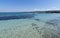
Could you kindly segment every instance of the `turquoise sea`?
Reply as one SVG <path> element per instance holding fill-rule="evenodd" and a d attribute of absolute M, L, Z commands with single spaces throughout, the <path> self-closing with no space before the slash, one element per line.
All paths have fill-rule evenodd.
<path fill-rule="evenodd" d="M 60 38 L 60 33 L 59 35 L 60 31 L 60 14 L 58 13 L 28 13 L 24 12 L 26 13 L 22 12 L 1 12 L 0 15 L 0 38 Z"/>

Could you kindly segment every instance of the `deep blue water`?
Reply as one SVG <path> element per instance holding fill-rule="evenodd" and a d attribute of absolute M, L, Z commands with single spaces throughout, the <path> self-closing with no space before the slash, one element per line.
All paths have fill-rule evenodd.
<path fill-rule="evenodd" d="M 0 20 L 5 20 L 16 19 L 21 19 L 32 18 L 34 17 L 34 14 L 33 13 L 29 13 L 19 12 L 1 12 L 0 15 Z"/>

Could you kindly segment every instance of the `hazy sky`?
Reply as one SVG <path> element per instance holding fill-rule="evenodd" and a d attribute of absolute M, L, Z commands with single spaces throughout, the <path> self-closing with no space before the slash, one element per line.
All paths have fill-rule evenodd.
<path fill-rule="evenodd" d="M 60 8 L 60 0 L 0 0 L 0 11 L 26 11 L 39 10 L 59 10 Z"/>

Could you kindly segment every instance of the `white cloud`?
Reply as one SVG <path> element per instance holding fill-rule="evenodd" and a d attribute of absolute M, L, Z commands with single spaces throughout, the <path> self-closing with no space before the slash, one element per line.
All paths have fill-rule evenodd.
<path fill-rule="evenodd" d="M 43 8 L 39 9 L 35 8 L 34 11 L 42 11 L 53 10 L 60 10 L 59 8 L 55 7 L 52 7 L 48 8 Z"/>
<path fill-rule="evenodd" d="M 60 8 L 54 7 L 49 7 L 51 8 L 47 8 L 47 10 L 60 10 Z"/>

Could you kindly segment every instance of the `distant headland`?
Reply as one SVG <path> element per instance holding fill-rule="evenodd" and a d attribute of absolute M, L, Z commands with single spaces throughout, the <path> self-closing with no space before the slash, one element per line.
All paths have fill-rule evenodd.
<path fill-rule="evenodd" d="M 22 10 L 22 13 L 60 13 L 60 10 L 44 10 L 40 11 L 42 10 L 36 11 L 37 10 L 33 11 L 25 11 L 23 12 Z"/>
<path fill-rule="evenodd" d="M 60 13 L 60 10 L 44 10 L 40 11 L 42 10 L 36 11 L 37 10 L 33 11 L 24 11 L 12 12 L 0 12 L 1 13 Z"/>
<path fill-rule="evenodd" d="M 60 10 L 50 10 L 48 11 L 32 11 L 32 13 L 60 13 Z"/>

